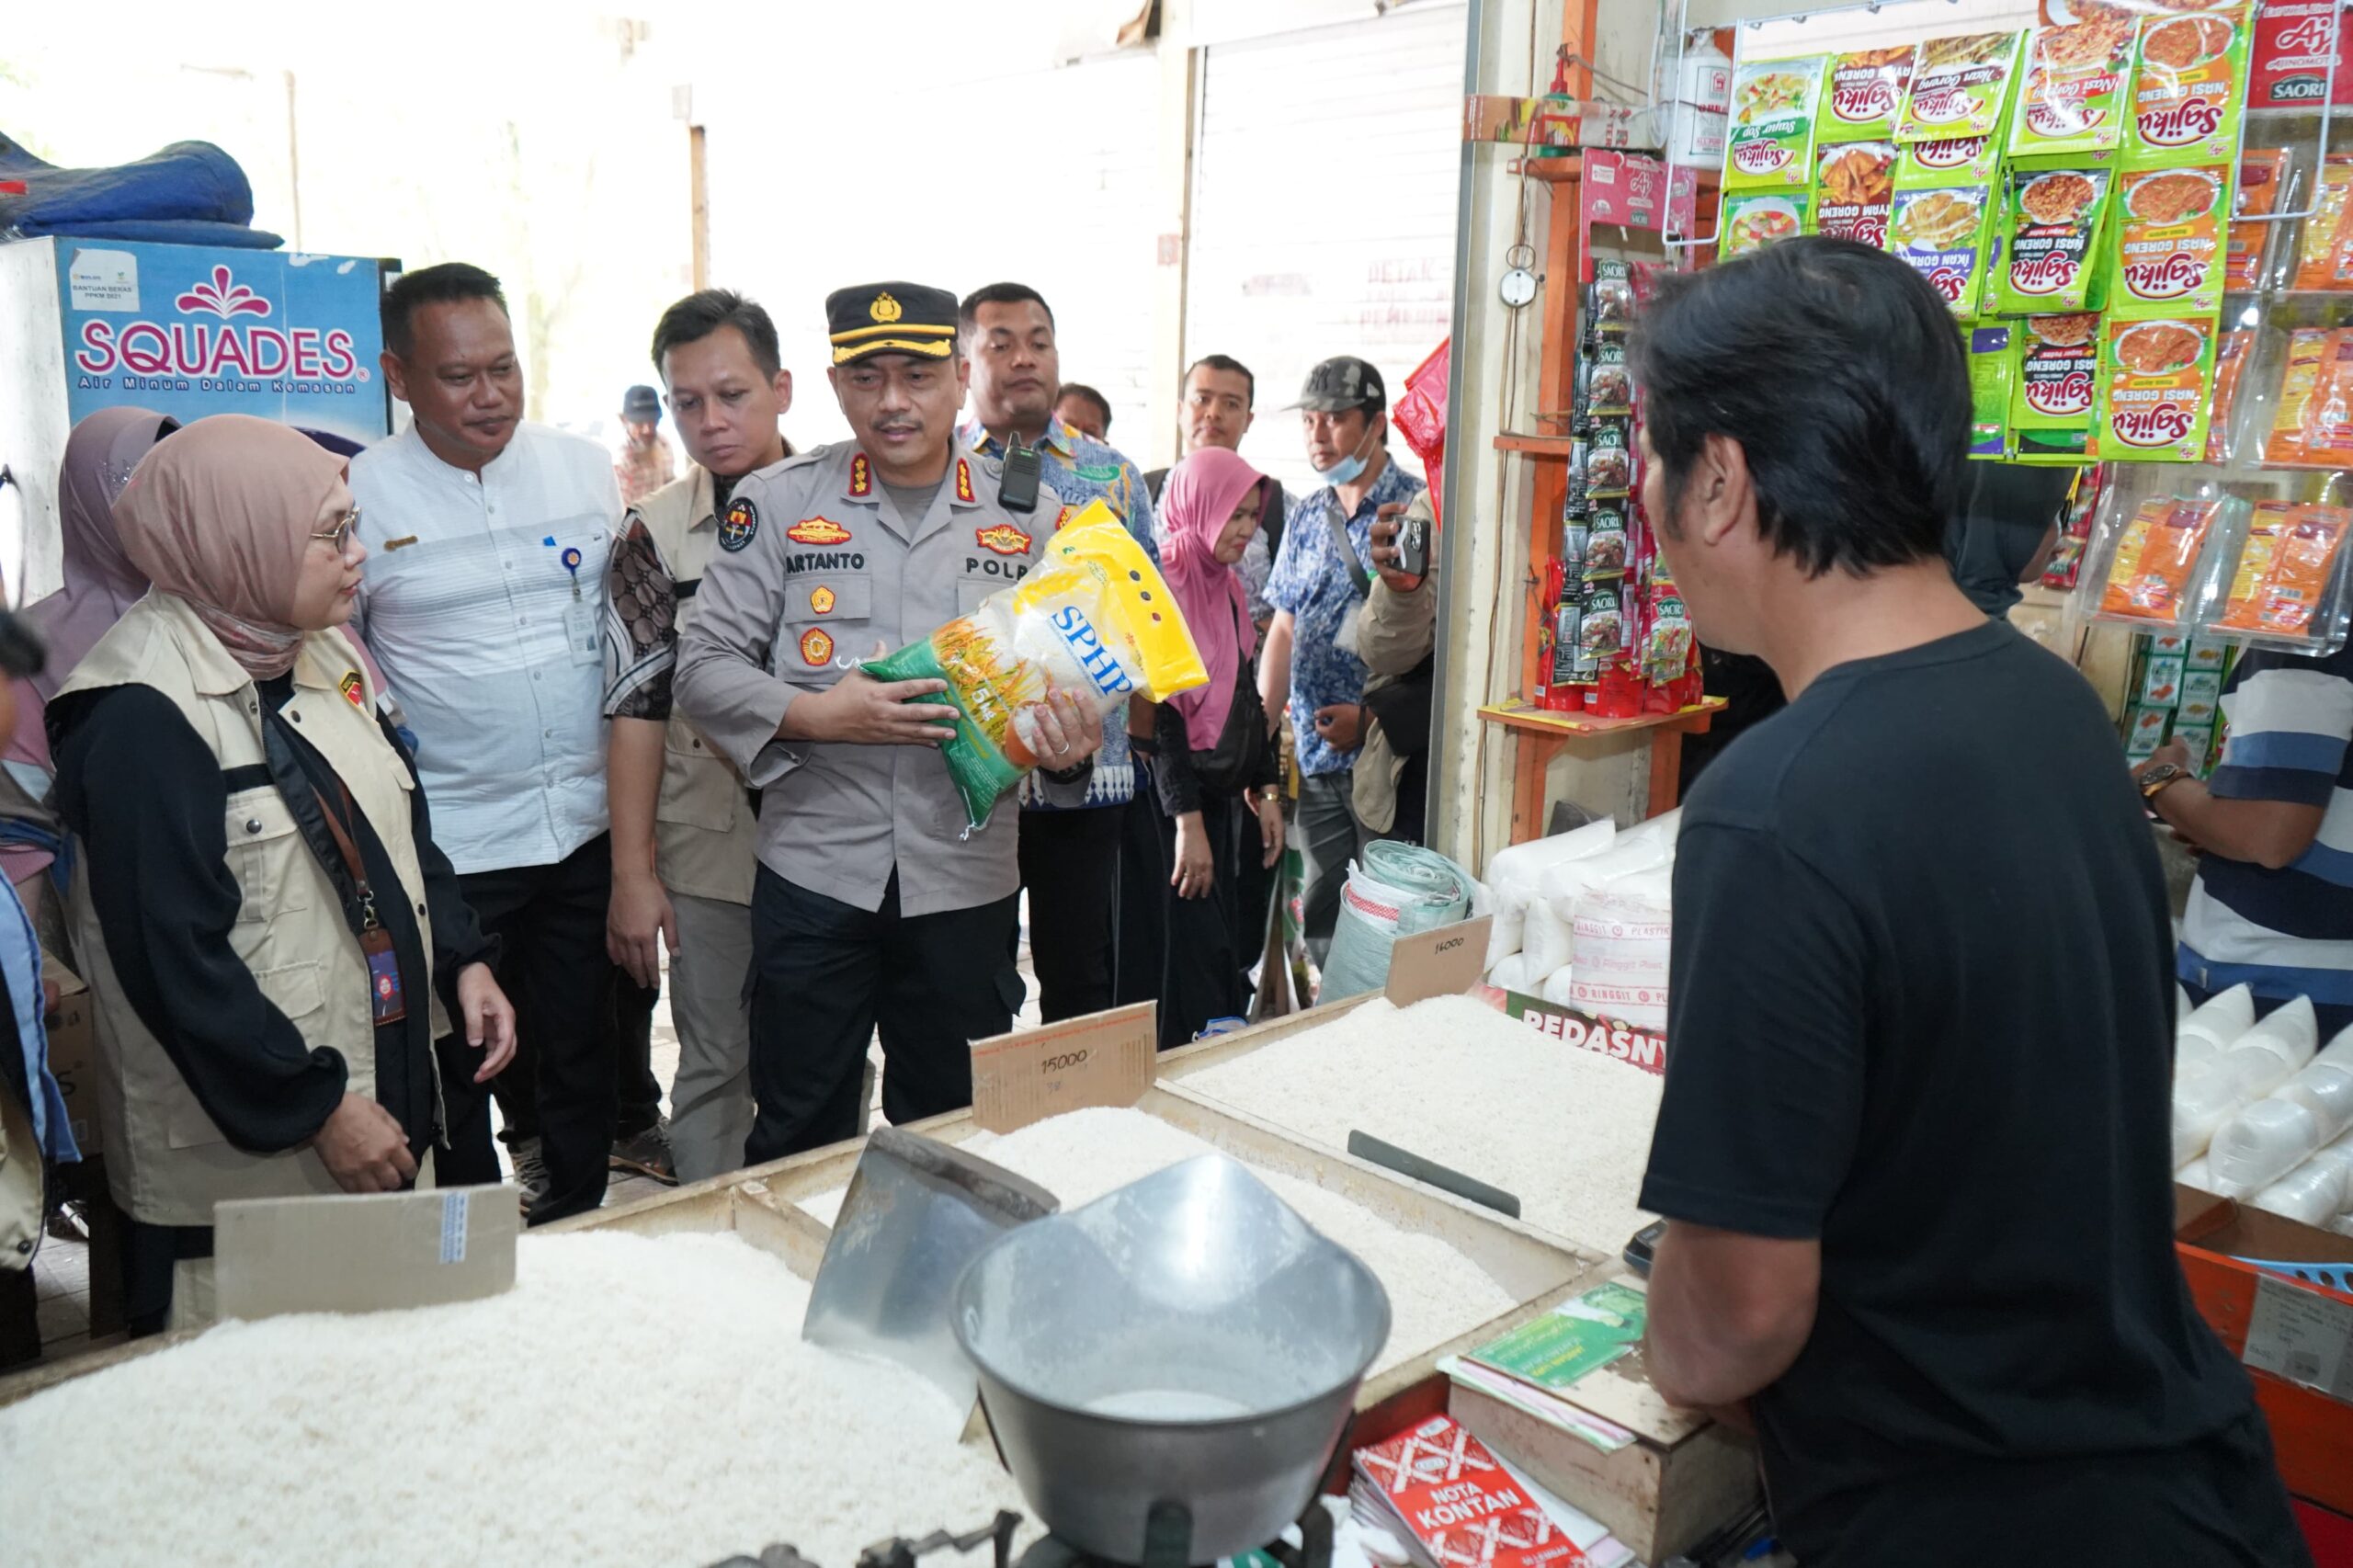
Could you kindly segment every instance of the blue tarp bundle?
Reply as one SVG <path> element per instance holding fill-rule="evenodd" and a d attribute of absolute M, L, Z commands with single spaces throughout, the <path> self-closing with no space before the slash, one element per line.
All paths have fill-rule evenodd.
<path fill-rule="evenodd" d="M 274 250 L 284 244 L 281 235 L 250 227 L 254 208 L 251 186 L 237 162 L 221 148 L 204 142 L 180 142 L 130 164 L 100 169 L 63 169 L 48 164 L 0 133 L 0 181 L 23 182 L 26 193 L 0 192 L 0 233 L 25 237 L 57 234 Z"/>

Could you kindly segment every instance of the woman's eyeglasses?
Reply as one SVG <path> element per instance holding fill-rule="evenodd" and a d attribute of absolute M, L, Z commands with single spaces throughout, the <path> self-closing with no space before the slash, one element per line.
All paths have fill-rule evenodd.
<path fill-rule="evenodd" d="M 361 510 L 357 506 L 344 514 L 335 527 L 328 530 L 313 532 L 310 538 L 330 542 L 339 556 L 345 551 L 361 517 Z"/>

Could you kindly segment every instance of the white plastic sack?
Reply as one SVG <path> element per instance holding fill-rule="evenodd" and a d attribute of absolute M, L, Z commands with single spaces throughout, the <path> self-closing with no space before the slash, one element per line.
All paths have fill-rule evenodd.
<path fill-rule="evenodd" d="M 2250 988 L 2242 983 L 2226 990 L 2179 1018 L 2177 1030 L 2182 1035 L 2200 1035 L 2219 1049 L 2226 1049 L 2239 1036 L 2254 1026 L 2254 1002 Z"/>
<path fill-rule="evenodd" d="M 2174 1080 L 2177 1083 L 2217 1062 L 2222 1055 L 2222 1048 L 2201 1034 L 2182 1033 L 2177 1039 Z"/>
<path fill-rule="evenodd" d="M 1498 892 L 1511 885 L 1519 884 L 1533 892 L 1537 878 L 1544 868 L 1558 860 L 1598 853 L 1611 846 L 1617 832 L 1614 822 L 1605 818 L 1563 834 L 1508 846 L 1494 854 L 1486 866 L 1483 881 Z"/>
<path fill-rule="evenodd" d="M 1456 863 L 1423 846 L 1380 839 L 1367 846 L 1359 861 L 1351 861 L 1318 994 L 1318 1004 L 1381 990 L 1387 980 L 1392 949 L 1397 938 L 1465 919 L 1476 879 Z"/>
<path fill-rule="evenodd" d="M 1628 874 L 1582 897 L 1571 925 L 1574 971 L 1573 1005 L 1584 1011 L 1621 1021 L 1633 1028 L 1658 1030 L 1665 1027 L 1672 928 L 1670 869 L 1663 867 Z"/>
<path fill-rule="evenodd" d="M 1489 985 L 1530 995 L 1534 989 L 1528 970 L 1528 962 L 1524 954 L 1516 953 L 1506 957 L 1490 968 L 1486 976 Z"/>
<path fill-rule="evenodd" d="M 2211 1167 L 2206 1157 L 2200 1156 L 2192 1160 L 2177 1171 L 2174 1180 L 2202 1191 L 2212 1192 Z"/>
<path fill-rule="evenodd" d="M 1541 978 L 1572 962 L 1574 955 L 1570 928 L 1549 902 L 1540 898 L 1531 902 L 1527 910 L 1522 951 L 1532 975 Z"/>
<path fill-rule="evenodd" d="M 1671 859 L 1678 835 L 1682 808 L 1678 807 L 1673 810 L 1649 819 L 1620 834 L 1616 842 L 1621 846 L 1631 842 L 1657 845 L 1663 847 Z"/>
<path fill-rule="evenodd" d="M 1486 955 L 1483 969 L 1491 971 L 1502 960 L 1520 951 L 1524 943 L 1525 920 L 1529 898 L 1524 892 L 1516 887 L 1495 892 Z"/>
<path fill-rule="evenodd" d="M 2346 1205 L 2347 1177 L 2344 1169 L 2334 1163 L 2307 1162 L 2276 1183 L 2268 1186 L 2248 1200 L 2256 1208 L 2296 1220 L 2309 1225 L 2325 1225 Z"/>
<path fill-rule="evenodd" d="M 1545 979 L 1541 991 L 1542 999 L 1562 1006 L 1574 1006 L 1574 964 L 1557 970 Z"/>
<path fill-rule="evenodd" d="M 2353 1187 L 2353 1131 L 2348 1131 L 2316 1151 L 2312 1157 L 2315 1161 L 2337 1164 L 2346 1170 L 2349 1187 Z M 2348 1199 L 2348 1207 L 2353 1207 L 2353 1198 Z"/>
<path fill-rule="evenodd" d="M 1578 900 L 1626 875 L 1665 866 L 1668 860 L 1668 846 L 1655 840 L 1616 845 L 1598 854 L 1557 863 L 1546 869 L 1538 881 L 1538 893 L 1563 922 L 1574 919 Z"/>

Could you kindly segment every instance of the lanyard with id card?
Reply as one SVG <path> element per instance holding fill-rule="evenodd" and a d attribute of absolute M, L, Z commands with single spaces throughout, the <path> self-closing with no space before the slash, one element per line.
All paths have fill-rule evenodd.
<path fill-rule="evenodd" d="M 601 663 L 602 652 L 599 606 L 583 596 L 578 574 L 585 559 L 578 546 L 566 546 L 561 551 L 559 561 L 571 577 L 571 602 L 563 613 L 564 639 L 573 665 L 592 665 Z M 557 542 L 551 535 L 542 541 L 551 548 Z"/>
<path fill-rule="evenodd" d="M 347 789 L 338 781 L 338 792 L 344 815 L 339 814 L 322 791 L 313 787 L 339 854 L 352 880 L 360 903 L 361 926 L 356 934 L 368 968 L 372 1022 L 379 1027 L 405 1019 L 404 994 L 392 936 L 379 922 L 375 900 L 363 863 L 344 820 L 354 810 Z"/>

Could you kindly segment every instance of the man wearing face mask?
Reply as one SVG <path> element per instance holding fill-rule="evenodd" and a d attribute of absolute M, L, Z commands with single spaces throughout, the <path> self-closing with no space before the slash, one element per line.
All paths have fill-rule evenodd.
<path fill-rule="evenodd" d="M 1292 503 L 1267 596 L 1276 609 L 1258 667 L 1261 699 L 1270 717 L 1289 709 L 1301 775 L 1298 820 L 1305 861 L 1304 926 L 1309 953 L 1320 969 L 1328 952 L 1348 864 L 1370 837 L 1353 808 L 1353 767 L 1370 721 L 1361 700 L 1368 670 L 1355 651 L 1356 622 L 1370 592 L 1373 524 L 1383 506 L 1410 504 L 1427 486 L 1401 471 L 1388 453 L 1385 387 L 1379 371 L 1364 359 L 1343 356 L 1325 360 L 1310 372 L 1298 404 L 1309 460 L 1323 483 Z"/>

